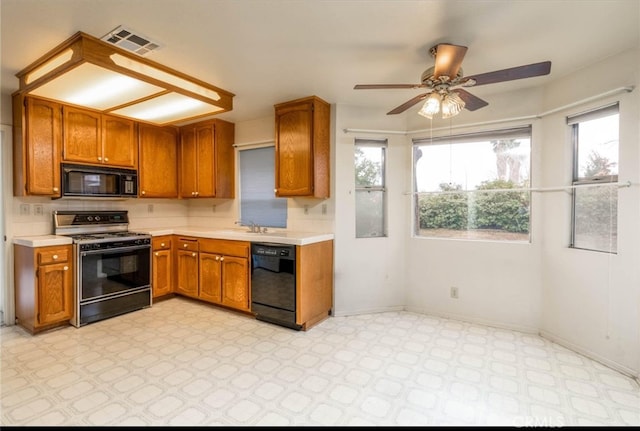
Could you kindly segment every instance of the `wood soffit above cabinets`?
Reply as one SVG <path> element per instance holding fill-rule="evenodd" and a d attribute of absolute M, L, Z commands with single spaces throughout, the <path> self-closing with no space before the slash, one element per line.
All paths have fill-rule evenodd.
<path fill-rule="evenodd" d="M 15 92 L 91 109 L 156 125 L 177 124 L 204 118 L 232 110 L 234 94 L 222 89 L 147 59 L 143 58 L 82 32 L 78 32 L 15 75 L 19 78 L 19 90 Z"/>

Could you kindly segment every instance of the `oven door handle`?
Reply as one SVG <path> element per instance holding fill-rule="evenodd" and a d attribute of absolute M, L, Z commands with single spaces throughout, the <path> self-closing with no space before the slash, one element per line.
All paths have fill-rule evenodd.
<path fill-rule="evenodd" d="M 84 251 L 80 252 L 80 256 L 83 257 L 88 255 L 97 254 L 112 254 L 119 253 L 136 250 L 145 249 L 151 249 L 151 244 L 146 244 L 144 245 L 134 246 L 117 248 L 103 249 Z"/>

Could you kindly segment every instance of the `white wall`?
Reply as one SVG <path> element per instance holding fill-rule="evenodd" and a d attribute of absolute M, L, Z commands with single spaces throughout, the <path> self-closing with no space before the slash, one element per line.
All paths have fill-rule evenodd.
<path fill-rule="evenodd" d="M 540 322 L 540 240 L 542 226 L 540 212 L 535 211 L 540 198 L 532 194 L 531 242 L 511 242 L 475 241 L 413 237 L 407 239 L 407 309 L 413 311 L 521 330 L 529 332 L 537 332 Z M 539 182 L 541 141 L 539 121 L 531 116 L 539 111 L 541 103 L 540 90 L 528 89 L 517 93 L 483 96 L 489 103 L 487 107 L 472 113 L 464 111 L 450 123 L 449 127 L 434 123 L 434 136 L 485 130 L 492 130 L 532 124 L 531 178 L 533 187 Z M 417 138 L 429 138 L 431 130 L 411 134 Z M 450 296 L 450 287 L 458 287 L 459 298 L 455 299 Z M 420 127 L 412 117 L 413 127 Z M 466 124 L 474 124 L 470 127 L 462 127 Z M 516 118 L 520 120 L 503 121 Z"/>
<path fill-rule="evenodd" d="M 632 182 L 632 187 L 618 189 L 618 254 L 599 253 L 568 248 L 570 238 L 571 198 L 568 193 L 546 193 L 541 208 L 545 221 L 542 255 L 542 303 L 541 330 L 545 336 L 634 374 L 640 371 L 640 244 L 640 93 L 637 89 L 630 93 L 624 93 L 584 103 L 543 118 L 543 186 L 569 185 L 571 181 L 572 150 L 565 116 L 602 106 L 616 101 L 620 102 L 619 182 Z M 619 87 L 639 85 L 640 51 L 632 51 L 608 59 L 587 69 L 555 82 L 545 89 L 545 109 L 566 105 Z"/>

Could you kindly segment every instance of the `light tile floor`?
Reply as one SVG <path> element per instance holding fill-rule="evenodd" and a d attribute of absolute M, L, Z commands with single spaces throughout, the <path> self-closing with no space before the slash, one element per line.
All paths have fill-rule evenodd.
<path fill-rule="evenodd" d="M 332 317 L 306 332 L 294 331 L 183 298 L 172 298 L 145 309 L 78 328 L 71 326 L 32 336 L 17 326 L 1 327 L 1 425 L 441 425 L 505 425 L 509 426 L 640 425 L 640 388 L 635 380 L 538 336 L 406 312 L 392 312 L 346 317 Z"/>

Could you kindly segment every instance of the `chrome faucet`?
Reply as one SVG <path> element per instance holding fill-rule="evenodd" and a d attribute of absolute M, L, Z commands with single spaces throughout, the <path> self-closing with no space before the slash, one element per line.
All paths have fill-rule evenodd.
<path fill-rule="evenodd" d="M 249 228 L 248 232 L 253 233 L 261 233 L 261 229 L 265 229 L 262 231 L 266 232 L 266 228 L 262 228 L 257 224 L 256 224 L 252 221 L 250 221 L 249 224 L 245 224 L 250 227 Z M 235 224 L 238 224 L 243 225 L 242 221 L 236 221 Z"/>

